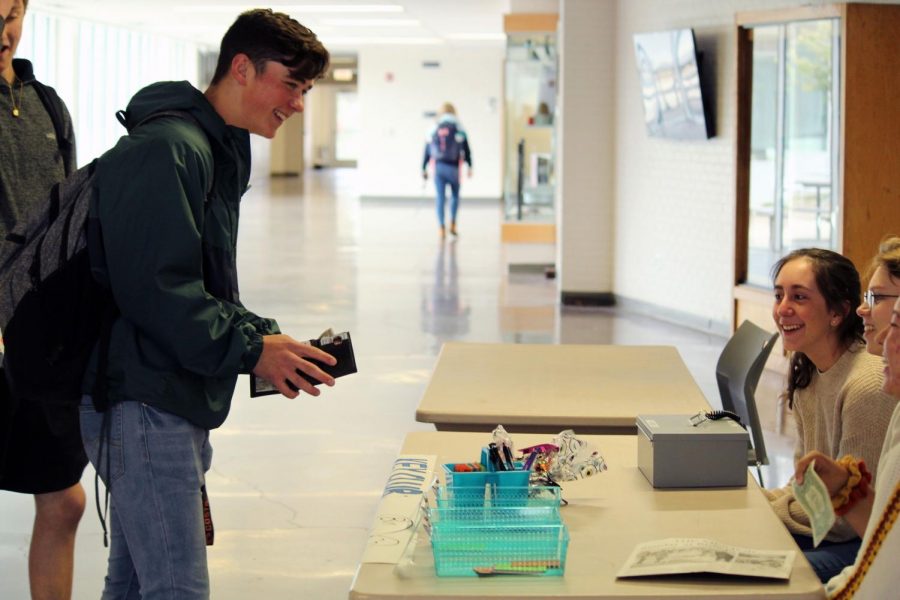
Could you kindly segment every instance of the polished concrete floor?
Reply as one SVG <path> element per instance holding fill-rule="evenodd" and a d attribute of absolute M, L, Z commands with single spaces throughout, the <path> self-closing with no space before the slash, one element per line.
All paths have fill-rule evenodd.
<path fill-rule="evenodd" d="M 209 553 L 213 598 L 220 600 L 255 598 L 328 600 L 346 598 L 389 467 L 406 432 L 432 427 L 414 422 L 414 412 L 443 341 L 539 343 L 675 344 L 712 405 L 719 406 L 714 376 L 714 365 L 725 339 L 614 309 L 559 309 L 555 282 L 539 274 L 507 274 L 499 241 L 500 206 L 474 202 L 462 205 L 459 240 L 439 241 L 431 203 L 416 201 L 360 202 L 353 170 L 311 171 L 305 179 L 257 179 L 244 201 L 239 248 L 243 303 L 259 314 L 277 318 L 283 331 L 302 339 L 314 337 L 327 328 L 352 333 L 359 370 L 316 398 L 304 396 L 294 400 L 273 396 L 249 400 L 248 381 L 241 377 L 230 417 L 211 437 L 216 452 L 208 481 L 217 538 Z M 28 598 L 26 561 L 33 510 L 31 497 L 0 493 L 0 599 Z M 98 599 L 107 558 L 93 504 L 93 471 L 88 467 L 83 480 L 90 502 L 78 534 L 74 599 Z M 791 470 L 791 429 L 775 400 L 779 378 L 772 376 L 760 391 L 760 403 L 774 465 L 766 475 L 766 485 L 780 484 Z"/>

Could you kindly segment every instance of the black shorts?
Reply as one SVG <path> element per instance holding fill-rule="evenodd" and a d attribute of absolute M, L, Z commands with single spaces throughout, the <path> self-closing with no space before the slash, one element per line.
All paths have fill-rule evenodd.
<path fill-rule="evenodd" d="M 74 406 L 62 413 L 58 411 L 54 414 L 54 430 L 50 428 L 43 409 L 40 405 L 24 402 L 17 403 L 11 399 L 0 370 L 0 489 L 29 494 L 39 494 L 64 490 L 80 481 L 87 459 L 81 440 L 78 407 Z"/>

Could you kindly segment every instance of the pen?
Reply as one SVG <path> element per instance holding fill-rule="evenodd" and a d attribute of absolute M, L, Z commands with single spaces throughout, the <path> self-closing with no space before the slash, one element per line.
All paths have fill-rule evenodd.
<path fill-rule="evenodd" d="M 495 443 L 490 443 L 488 449 L 489 458 L 491 463 L 495 471 L 506 471 L 506 468 L 501 457 L 498 449 Z"/>
<path fill-rule="evenodd" d="M 511 471 L 516 470 L 511 451 L 509 447 L 503 444 L 502 448 L 504 457 L 506 461 L 507 469 Z"/>

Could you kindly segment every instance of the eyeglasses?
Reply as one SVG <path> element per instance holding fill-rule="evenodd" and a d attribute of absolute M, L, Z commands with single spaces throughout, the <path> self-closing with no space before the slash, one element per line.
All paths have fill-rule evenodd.
<path fill-rule="evenodd" d="M 891 298 L 897 299 L 900 295 L 894 294 L 880 294 L 876 293 L 871 290 L 867 290 L 863 295 L 863 302 L 870 307 L 872 307 L 878 304 L 883 300 Z"/>

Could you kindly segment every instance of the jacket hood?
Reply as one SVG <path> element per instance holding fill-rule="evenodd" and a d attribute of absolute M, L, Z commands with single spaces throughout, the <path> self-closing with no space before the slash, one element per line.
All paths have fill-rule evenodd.
<path fill-rule="evenodd" d="M 249 133 L 243 129 L 227 125 L 203 94 L 186 80 L 179 82 L 160 82 L 149 85 L 138 92 L 130 101 L 125 112 L 125 126 L 130 131 L 139 123 L 152 114 L 169 110 L 187 111 L 201 124 L 211 142 L 216 141 L 222 146 L 236 148 L 249 161 L 250 150 L 249 145 Z"/>

